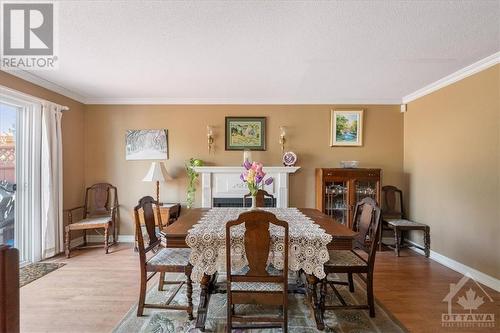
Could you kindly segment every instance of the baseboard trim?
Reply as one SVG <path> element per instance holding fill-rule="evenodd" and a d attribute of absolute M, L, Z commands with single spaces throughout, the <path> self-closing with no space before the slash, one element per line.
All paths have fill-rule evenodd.
<path fill-rule="evenodd" d="M 481 283 L 499 292 L 500 292 L 500 280 L 493 277 L 461 263 L 443 255 L 432 250 L 430 252 L 430 259 L 431 259 L 455 271 L 464 275 L 472 278 L 476 281 Z M 414 246 L 421 246 L 415 242 L 408 240 L 404 240 L 411 246 L 408 248 L 420 254 L 424 254 L 424 251 Z"/>
<path fill-rule="evenodd" d="M 135 236 L 133 235 L 118 235 L 118 240 L 116 241 L 123 243 L 134 243 L 135 241 Z M 104 236 L 102 235 L 87 235 L 87 241 L 92 243 L 96 242 L 104 242 Z M 82 243 L 83 241 L 83 236 L 82 238 Z"/>

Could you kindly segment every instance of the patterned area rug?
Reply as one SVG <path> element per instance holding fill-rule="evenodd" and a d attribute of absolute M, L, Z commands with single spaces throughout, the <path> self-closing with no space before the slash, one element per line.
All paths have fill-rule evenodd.
<path fill-rule="evenodd" d="M 325 322 L 326 326 L 324 331 L 317 331 L 313 312 L 306 299 L 305 295 L 295 294 L 289 294 L 289 332 L 345 332 L 354 333 L 381 332 L 386 333 L 407 332 L 406 328 L 376 301 L 376 318 L 370 318 L 367 310 L 342 310 L 325 312 Z M 137 305 L 134 305 L 114 330 L 115 333 L 128 333 L 132 332 L 151 333 L 196 333 L 200 332 L 195 326 L 196 320 L 188 321 L 186 312 L 182 311 L 159 310 L 155 309 L 145 309 L 142 317 L 136 317 Z M 226 326 L 226 294 L 214 294 L 210 300 L 208 316 L 206 323 L 206 332 L 225 332 Z M 355 280 L 355 292 L 351 294 L 345 286 L 338 286 L 339 291 L 347 302 L 353 304 L 366 303 L 366 293 L 362 283 Z M 158 291 L 157 285 L 151 287 L 146 298 L 146 303 L 164 303 L 173 287 L 169 289 L 165 285 L 165 291 Z M 238 305 L 235 313 L 254 314 L 268 312 L 272 309 L 261 306 L 245 305 Z M 187 304 L 184 287 L 176 297 L 172 304 L 176 303 Z M 195 284 L 193 289 L 193 302 L 195 306 L 195 318 L 196 316 L 196 307 L 198 303 L 199 287 Z M 244 331 L 261 333 L 268 332 L 281 332 L 281 329 L 256 329 Z M 327 304 L 331 304 L 334 296 L 330 296 Z M 235 330 L 232 332 L 242 332 L 242 330 Z M 177 275 L 180 280 L 182 275 Z M 172 280 L 172 275 L 168 278 Z"/>
<path fill-rule="evenodd" d="M 66 265 L 63 263 L 33 263 L 20 268 L 20 288 L 34 281 L 55 270 Z"/>

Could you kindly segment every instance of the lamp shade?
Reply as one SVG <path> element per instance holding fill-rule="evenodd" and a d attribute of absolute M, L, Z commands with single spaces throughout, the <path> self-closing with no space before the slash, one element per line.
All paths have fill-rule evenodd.
<path fill-rule="evenodd" d="M 163 162 L 152 162 L 151 166 L 148 172 L 144 178 L 143 177 L 143 181 L 147 181 L 151 182 L 158 181 L 163 182 L 167 181 L 172 180 L 172 177 L 168 174 L 164 164 Z"/>

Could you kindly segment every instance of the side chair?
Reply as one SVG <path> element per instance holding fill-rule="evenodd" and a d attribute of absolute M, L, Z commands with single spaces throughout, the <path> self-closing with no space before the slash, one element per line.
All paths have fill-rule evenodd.
<path fill-rule="evenodd" d="M 139 200 L 138 205 L 134 208 L 134 212 L 140 268 L 140 293 L 137 312 L 137 316 L 142 316 L 145 308 L 169 309 L 174 310 L 182 310 L 187 311 L 189 320 L 193 320 L 192 286 L 191 273 L 192 267 L 189 263 L 189 258 L 190 250 L 185 248 L 163 248 L 156 232 L 155 223 L 155 215 L 153 209 L 153 204 L 156 208 L 160 226 L 161 224 L 161 215 L 159 211 L 159 203 L 150 196 L 145 196 Z M 147 283 L 158 271 L 160 273 L 158 289 L 162 291 L 165 284 L 178 285 L 165 303 L 159 304 L 154 304 L 146 303 Z M 187 305 L 171 304 L 171 303 L 185 283 L 186 287 Z M 173 273 L 184 273 L 186 276 L 186 281 L 165 281 L 165 274 L 170 272 Z M 143 234 L 143 230 L 139 216 L 141 212 L 143 215 L 143 219 L 146 231 L 146 235 Z"/>
<path fill-rule="evenodd" d="M 394 231 L 394 241 L 395 239 L 394 250 L 398 258 L 400 254 L 400 249 L 404 244 L 404 231 L 421 230 L 424 234 L 424 246 L 414 245 L 424 251 L 427 258 L 430 256 L 430 227 L 425 224 L 412 221 L 406 219 L 404 214 L 403 201 L 403 194 L 401 190 L 394 186 L 387 185 L 387 186 L 382 187 L 384 202 L 382 213 L 383 224 L 381 230 L 385 226 Z"/>
<path fill-rule="evenodd" d="M 109 251 L 109 247 L 116 244 L 118 224 L 117 219 L 118 201 L 117 188 L 111 184 L 107 183 L 98 183 L 86 188 L 84 205 L 66 210 L 68 218 L 68 223 L 65 228 L 65 254 L 68 259 L 70 256 L 70 251 L 71 231 L 79 230 L 83 230 L 83 238 L 84 242 L 83 247 L 87 246 L 87 230 L 95 230 L 104 229 L 104 247 L 106 255 Z M 82 219 L 73 223 L 73 213 L 78 210 L 82 210 Z M 111 229 L 112 242 L 109 244 L 109 229 Z"/>
<path fill-rule="evenodd" d="M 257 191 L 256 200 L 256 207 L 266 207 L 266 203 L 265 199 L 267 198 L 271 199 L 272 203 L 271 207 L 275 207 L 276 203 L 274 199 L 274 196 L 268 193 L 267 191 L 263 190 L 259 190 Z M 247 198 L 251 198 L 251 194 L 249 193 L 244 195 L 243 200 L 243 207 L 246 207 L 246 200 Z"/>
<path fill-rule="evenodd" d="M 375 260 L 379 238 L 379 230 L 381 222 L 381 210 L 372 198 L 366 198 L 356 204 L 353 228 L 358 233 L 354 242 L 354 248 L 363 250 L 367 255 L 367 259 L 360 255 L 355 250 L 329 250 L 330 260 L 324 265 L 326 276 L 321 282 L 320 297 L 320 303 L 319 308 L 322 313 L 321 319 L 325 310 L 344 309 L 369 309 L 369 313 L 370 317 L 375 317 L 375 311 L 373 289 L 373 276 Z M 354 292 L 354 287 L 353 274 L 357 273 L 361 279 L 366 283 L 367 304 L 362 304 L 348 305 L 334 285 L 349 285 L 349 292 Z M 326 305 L 325 302 L 328 286 L 330 286 L 334 293 L 342 305 Z M 338 274 L 343 273 L 347 274 L 347 281 L 342 281 L 328 280 L 329 274 Z M 317 327 L 323 330 L 322 322 Z"/>
<path fill-rule="evenodd" d="M 233 328 L 263 328 L 280 327 L 287 333 L 288 312 L 288 248 L 289 242 L 288 223 L 277 219 L 275 215 L 269 212 L 256 210 L 240 214 L 238 219 L 227 222 L 226 230 L 227 304 L 227 332 L 231 332 Z M 231 227 L 245 224 L 244 243 L 248 265 L 246 272 L 233 272 L 231 268 Z M 284 228 L 284 245 L 283 249 L 284 269 L 279 271 L 267 265 L 270 248 L 270 224 Z M 236 313 L 235 308 L 236 304 L 260 304 L 280 306 L 282 311 L 281 317 L 269 315 L 263 313 L 258 316 L 251 317 Z M 240 323 L 234 326 L 233 322 Z"/>

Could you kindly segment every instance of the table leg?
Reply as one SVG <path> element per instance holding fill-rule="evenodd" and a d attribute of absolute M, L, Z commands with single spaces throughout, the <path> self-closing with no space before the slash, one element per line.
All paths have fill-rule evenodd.
<path fill-rule="evenodd" d="M 197 319 L 195 327 L 199 329 L 203 332 L 205 331 L 205 324 L 207 316 L 209 303 L 211 295 L 215 287 L 215 283 L 217 278 L 217 274 L 209 275 L 205 274 L 200 282 L 200 290 L 201 288 L 199 303 L 197 313 Z"/>
<path fill-rule="evenodd" d="M 308 298 L 310 300 L 310 304 L 313 308 L 317 327 L 320 331 L 324 329 L 324 322 L 320 296 L 319 298 L 318 293 L 318 285 L 321 289 L 321 280 L 315 276 L 311 274 L 307 274 L 307 280 L 309 293 Z"/>

